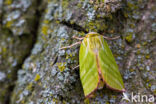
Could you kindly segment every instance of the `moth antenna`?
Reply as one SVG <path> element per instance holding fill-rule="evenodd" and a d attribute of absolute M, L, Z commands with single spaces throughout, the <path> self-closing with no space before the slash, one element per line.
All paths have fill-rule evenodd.
<path fill-rule="evenodd" d="M 117 36 L 112 38 L 104 36 L 102 37 L 108 40 L 114 40 L 120 38 L 120 36 Z"/>
<path fill-rule="evenodd" d="M 81 41 L 77 42 L 69 46 L 64 46 L 66 47 L 59 48 L 59 50 L 66 49 L 70 48 L 76 45 L 81 44 Z"/>

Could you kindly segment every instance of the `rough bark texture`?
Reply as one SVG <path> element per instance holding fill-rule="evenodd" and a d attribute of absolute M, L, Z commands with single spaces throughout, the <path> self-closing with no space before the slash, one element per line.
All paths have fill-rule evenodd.
<path fill-rule="evenodd" d="M 67 104 L 78 104 L 82 103 L 101 104 L 122 104 L 128 103 L 121 100 L 123 95 L 107 88 L 104 88 L 95 92 L 94 98 L 85 100 L 79 76 L 79 70 L 72 70 L 72 68 L 78 65 L 79 46 L 74 47 L 66 50 L 59 50 L 60 47 L 69 45 L 77 41 L 72 39 L 72 36 L 77 36 L 82 37 L 87 33 L 92 31 L 100 33 L 110 37 L 120 36 L 119 40 L 107 41 L 114 55 L 122 75 L 127 93 L 131 95 L 131 92 L 145 94 L 156 95 L 156 40 L 156 0 L 100 0 L 102 1 L 95 0 L 0 0 L 0 104 Z"/>

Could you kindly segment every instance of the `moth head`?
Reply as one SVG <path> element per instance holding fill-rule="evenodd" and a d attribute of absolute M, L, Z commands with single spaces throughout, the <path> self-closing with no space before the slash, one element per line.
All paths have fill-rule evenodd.
<path fill-rule="evenodd" d="M 87 33 L 85 37 L 87 38 L 97 36 L 101 35 L 95 32 L 89 32 L 88 35 Z"/>

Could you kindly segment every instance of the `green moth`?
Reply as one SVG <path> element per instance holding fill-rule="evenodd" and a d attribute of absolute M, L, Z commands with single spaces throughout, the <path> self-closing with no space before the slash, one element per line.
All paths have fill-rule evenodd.
<path fill-rule="evenodd" d="M 69 48 L 77 44 L 81 44 L 80 48 L 79 57 L 80 76 L 81 81 L 84 93 L 87 98 L 91 97 L 91 96 L 96 89 L 100 88 L 102 84 L 104 84 L 109 88 L 118 91 L 123 92 L 125 91 L 124 86 L 124 84 L 117 65 L 112 53 L 106 41 L 105 41 L 103 36 L 99 34 L 94 32 L 90 32 L 84 38 L 80 38 L 78 39 L 83 41 L 82 42 L 78 42 L 72 45 L 67 47 L 64 47 L 61 49 L 65 48 Z"/>

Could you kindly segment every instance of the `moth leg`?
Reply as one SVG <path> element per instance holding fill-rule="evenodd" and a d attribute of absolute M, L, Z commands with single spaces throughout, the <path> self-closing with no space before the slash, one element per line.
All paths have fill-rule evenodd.
<path fill-rule="evenodd" d="M 79 40 L 83 40 L 84 38 L 85 37 L 80 37 L 82 38 L 74 36 L 72 38 Z"/>
<path fill-rule="evenodd" d="M 117 36 L 112 38 L 104 36 L 102 37 L 108 40 L 114 40 L 120 38 L 120 36 Z"/>
<path fill-rule="evenodd" d="M 78 68 L 80 66 L 78 65 L 72 68 L 74 70 Z"/>
<path fill-rule="evenodd" d="M 60 48 L 60 50 L 70 48 L 76 45 L 81 44 L 81 41 L 77 42 L 69 46 L 67 46 Z"/>

